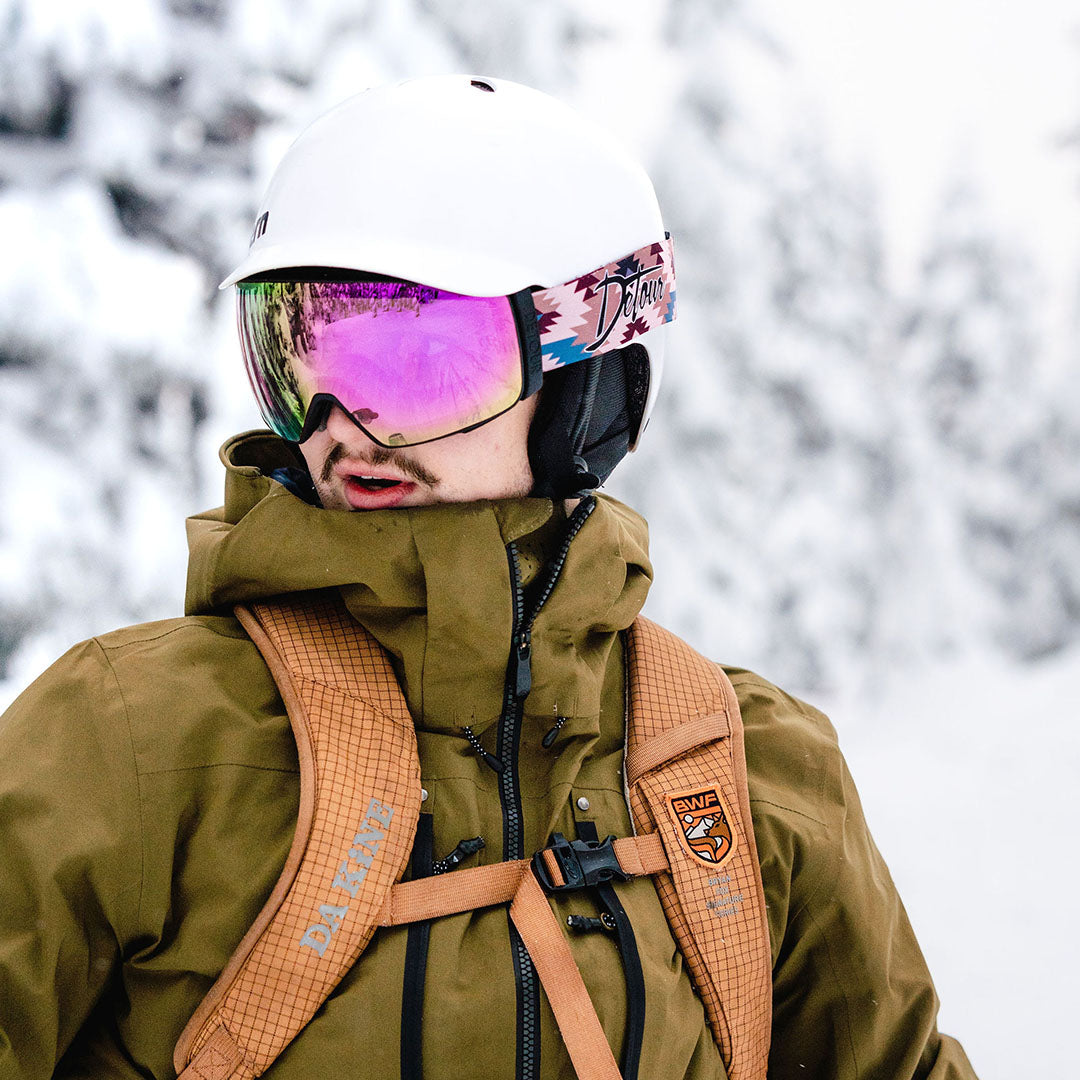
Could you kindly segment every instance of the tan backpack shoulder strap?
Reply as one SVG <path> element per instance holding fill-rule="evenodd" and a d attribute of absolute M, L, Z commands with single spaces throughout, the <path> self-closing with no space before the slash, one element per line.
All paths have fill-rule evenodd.
<path fill-rule="evenodd" d="M 300 809 L 295 837 L 279 880 L 259 915 L 180 1037 L 174 1055 L 175 1070 L 189 1080 L 247 1079 L 260 1075 L 309 1021 L 371 939 L 380 912 L 403 873 L 416 833 L 420 803 L 420 774 L 414 727 L 395 675 L 382 648 L 350 615 L 335 591 L 325 590 L 237 608 L 235 613 L 265 659 L 283 697 L 298 748 L 300 767 Z"/>
<path fill-rule="evenodd" d="M 670 873 L 658 874 L 655 882 L 665 912 L 700 995 L 731 1080 L 765 1080 L 771 1031 L 771 955 L 765 901 L 750 813 L 742 724 L 736 694 L 724 672 L 674 635 L 640 616 L 627 633 L 628 683 L 628 726 L 625 768 L 632 817 L 638 833 L 660 832 L 670 863 Z"/>

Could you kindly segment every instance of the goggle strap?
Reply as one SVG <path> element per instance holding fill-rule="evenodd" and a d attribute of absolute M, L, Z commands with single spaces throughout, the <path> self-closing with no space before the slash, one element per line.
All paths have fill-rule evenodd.
<path fill-rule="evenodd" d="M 522 371 L 523 385 L 520 398 L 525 400 L 540 389 L 543 377 L 541 343 L 538 318 L 530 289 L 524 289 L 508 297 L 522 351 Z"/>
<path fill-rule="evenodd" d="M 548 371 L 626 346 L 650 330 L 674 320 L 677 311 L 672 239 L 669 233 L 663 240 L 647 245 L 624 257 L 564 284 L 535 291 L 530 295 L 539 333 L 542 371 Z"/>

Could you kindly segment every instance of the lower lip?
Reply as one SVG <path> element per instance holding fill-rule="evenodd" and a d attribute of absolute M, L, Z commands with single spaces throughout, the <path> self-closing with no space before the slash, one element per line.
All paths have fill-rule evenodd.
<path fill-rule="evenodd" d="M 345 480 L 344 489 L 346 500 L 353 509 L 362 510 L 389 508 L 401 503 L 416 487 L 415 483 L 403 482 L 391 487 L 376 489 L 368 489 L 350 478 Z"/>

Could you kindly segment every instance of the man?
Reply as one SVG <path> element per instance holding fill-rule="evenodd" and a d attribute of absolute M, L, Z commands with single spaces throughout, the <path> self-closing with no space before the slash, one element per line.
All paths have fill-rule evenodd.
<path fill-rule="evenodd" d="M 125 629 L 73 648 L 11 707 L 0 728 L 0 1078 L 175 1076 L 174 1046 L 272 892 L 290 850 L 303 794 L 282 688 L 233 607 L 323 593 L 385 649 L 416 731 L 422 804 L 409 876 L 454 875 L 528 856 L 557 841 L 634 833 L 624 785 L 627 668 L 623 644 L 651 581 L 643 520 L 616 501 L 591 495 L 642 434 L 660 381 L 664 330 L 675 314 L 672 255 L 649 180 L 605 134 L 548 97 L 504 81 L 447 76 L 366 92 L 321 118 L 290 147 L 271 184 L 246 258 L 234 272 L 244 361 L 270 431 L 240 436 L 224 446 L 225 506 L 189 521 L 191 557 L 185 618 Z M 757 850 L 773 993 L 770 1077 L 973 1077 L 960 1045 L 936 1032 L 934 990 L 825 718 L 749 672 L 727 669 L 743 716 L 752 824 L 719 805 L 686 806 L 684 836 L 705 863 Z M 570 1077 L 576 1074 L 531 953 L 503 903 L 376 932 L 356 963 L 269 1068 L 274 1077 Z M 703 1007 L 653 879 L 643 877 L 551 896 L 605 1037 L 626 1076 L 703 1080 L 728 1076 L 712 1006 Z M 321 954 L 349 911 L 340 891 L 295 948 Z M 306 989 L 301 980 L 255 1007 L 274 1016 Z M 718 920 L 744 903 L 714 876 Z M 303 640 L 318 662 L 325 643 Z"/>

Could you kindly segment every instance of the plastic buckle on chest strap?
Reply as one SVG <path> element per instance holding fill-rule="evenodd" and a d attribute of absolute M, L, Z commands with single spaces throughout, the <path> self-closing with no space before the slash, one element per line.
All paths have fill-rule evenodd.
<path fill-rule="evenodd" d="M 603 841 L 588 842 L 581 840 L 570 841 L 562 834 L 554 833 L 550 847 L 534 854 L 532 861 L 533 872 L 546 893 L 559 893 L 606 883 L 616 878 L 626 881 L 632 877 L 621 868 L 613 845 L 615 837 L 609 834 Z M 550 874 L 547 860 L 543 857 L 550 852 L 563 878 L 563 884 L 557 884 Z"/>

